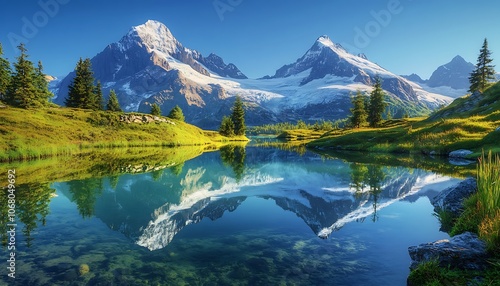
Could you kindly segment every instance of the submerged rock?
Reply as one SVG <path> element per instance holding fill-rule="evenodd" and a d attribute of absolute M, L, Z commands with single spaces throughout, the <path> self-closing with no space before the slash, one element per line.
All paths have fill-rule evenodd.
<path fill-rule="evenodd" d="M 469 155 L 474 153 L 473 152 L 469 150 L 463 149 L 459 149 L 461 150 L 456 150 L 449 153 L 449 157 L 454 158 L 465 158 Z"/>
<path fill-rule="evenodd" d="M 440 240 L 435 242 L 423 244 L 416 246 L 412 246 L 408 248 L 409 254 L 412 260 L 410 267 L 413 270 L 421 263 L 437 259 L 441 267 L 448 267 L 469 270 L 482 270 L 486 268 L 488 264 L 487 261 L 488 256 L 485 242 L 479 239 L 477 235 L 469 232 L 465 232 L 450 239 Z"/>
<path fill-rule="evenodd" d="M 435 208 L 436 211 L 444 211 L 449 212 L 453 214 L 453 216 L 458 217 L 463 211 L 463 201 L 469 197 L 477 191 L 477 182 L 475 178 L 470 177 L 461 182 L 457 185 L 446 189 L 441 192 L 432 199 L 431 202 Z"/>

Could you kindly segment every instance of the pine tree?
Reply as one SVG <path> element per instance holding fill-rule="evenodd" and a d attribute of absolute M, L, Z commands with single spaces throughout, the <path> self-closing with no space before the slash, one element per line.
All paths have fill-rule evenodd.
<path fill-rule="evenodd" d="M 161 109 L 159 105 L 155 103 L 151 105 L 151 115 L 157 116 L 161 116 Z"/>
<path fill-rule="evenodd" d="M 486 89 L 487 86 L 490 81 L 495 80 L 495 74 L 494 65 L 491 64 L 493 60 L 491 58 L 491 53 L 488 48 L 488 44 L 487 39 L 485 39 L 482 47 L 479 54 L 475 70 L 471 74 L 469 78 L 470 86 L 469 91 L 472 93 L 477 91 L 482 92 Z"/>
<path fill-rule="evenodd" d="M 10 63 L 4 58 L 3 57 L 3 49 L 1 43 L 0 44 L 0 100 L 4 99 L 5 96 L 7 92 L 7 89 L 9 85 L 11 77 L 11 72 Z"/>
<path fill-rule="evenodd" d="M 88 58 L 84 60 L 80 59 L 75 69 L 76 75 L 72 82 L 69 86 L 69 91 L 68 96 L 65 101 L 66 106 L 70 107 L 88 109 L 94 109 L 96 106 L 96 99 L 93 73 L 91 67 L 91 62 Z"/>
<path fill-rule="evenodd" d="M 110 90 L 109 98 L 107 103 L 106 108 L 109 111 L 114 111 L 121 112 L 122 110 L 119 104 L 119 102 L 116 94 L 114 90 Z"/>
<path fill-rule="evenodd" d="M 386 103 L 384 101 L 385 94 L 382 88 L 382 83 L 380 77 L 376 77 L 374 86 L 372 91 L 370 95 L 370 101 L 368 111 L 368 120 L 370 127 L 378 127 L 382 121 L 382 115 L 386 107 Z"/>
<path fill-rule="evenodd" d="M 246 129 L 245 122 L 245 112 L 243 107 L 243 103 L 240 97 L 238 96 L 235 101 L 232 112 L 231 117 L 234 127 L 234 134 L 238 136 L 246 135 L 245 134 Z"/>
<path fill-rule="evenodd" d="M 170 111 L 170 112 L 168 116 L 169 118 L 177 120 L 184 122 L 185 121 L 185 117 L 184 116 L 181 108 L 177 105 Z"/>
<path fill-rule="evenodd" d="M 37 68 L 35 69 L 34 80 L 35 86 L 37 90 L 37 99 L 41 104 L 46 105 L 47 105 L 51 97 L 53 97 L 53 94 L 49 91 L 48 86 L 48 82 L 43 71 L 43 66 L 41 61 L 39 61 L 38 64 Z"/>
<path fill-rule="evenodd" d="M 221 123 L 219 130 L 219 133 L 224 136 L 229 137 L 235 136 L 234 135 L 234 124 L 231 118 L 227 116 L 224 116 Z"/>
<path fill-rule="evenodd" d="M 91 109 L 96 110 L 103 110 L 103 100 L 104 102 L 102 91 L 102 87 L 100 81 L 97 81 L 97 85 L 95 86 L 94 93 L 94 97 L 92 100 L 92 104 Z"/>
<path fill-rule="evenodd" d="M 7 90 L 6 99 L 6 103 L 7 103 L 13 106 L 25 108 L 36 107 L 40 106 L 41 104 L 37 99 L 37 89 L 34 83 L 35 70 L 32 62 L 28 60 L 27 50 L 23 44 L 19 44 L 18 48 L 21 54 L 17 59 L 17 61 L 14 65 L 14 72 Z"/>
<path fill-rule="evenodd" d="M 367 113 L 365 107 L 365 96 L 358 90 L 355 96 L 352 97 L 351 100 L 353 106 L 354 107 L 350 110 L 352 115 L 350 119 L 351 123 L 354 128 L 358 128 L 362 126 L 362 125 L 366 123 L 367 115 Z"/>

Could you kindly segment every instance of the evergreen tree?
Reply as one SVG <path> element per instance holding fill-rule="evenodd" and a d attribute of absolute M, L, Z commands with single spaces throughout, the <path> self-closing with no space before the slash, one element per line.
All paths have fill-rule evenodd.
<path fill-rule="evenodd" d="M 376 77 L 374 86 L 373 90 L 370 95 L 370 99 L 368 111 L 368 120 L 370 127 L 378 127 L 382 121 L 382 115 L 386 107 L 386 103 L 384 101 L 385 94 L 382 88 L 382 83 L 380 77 Z"/>
<path fill-rule="evenodd" d="M 151 105 L 151 115 L 157 116 L 161 116 L 161 109 L 159 105 L 155 103 Z"/>
<path fill-rule="evenodd" d="M 17 61 L 14 65 L 14 72 L 7 90 L 6 99 L 6 103 L 7 103 L 13 106 L 25 108 L 36 107 L 40 106 L 41 103 L 37 100 L 37 89 L 34 83 L 35 70 L 32 62 L 28 60 L 27 50 L 23 44 L 19 44 L 18 48 L 21 54 L 17 59 Z"/>
<path fill-rule="evenodd" d="M 181 108 L 177 105 L 170 111 L 170 112 L 168 116 L 169 118 L 177 120 L 184 122 L 185 121 L 185 117 L 184 116 Z"/>
<path fill-rule="evenodd" d="M 43 71 L 43 66 L 41 61 L 39 61 L 38 64 L 37 68 L 35 69 L 34 80 L 35 86 L 37 90 L 37 99 L 41 104 L 46 105 L 49 101 L 52 96 L 53 98 L 53 94 L 49 91 L 48 86 L 48 82 Z"/>
<path fill-rule="evenodd" d="M 91 69 L 91 63 L 89 58 L 83 60 L 80 58 L 75 69 L 76 75 L 75 77 L 69 86 L 69 91 L 68 96 L 65 101 L 65 105 L 68 107 L 80 108 L 87 109 L 91 109 L 95 108 L 95 98 L 96 100 L 94 81 L 93 73 Z"/>
<path fill-rule="evenodd" d="M 362 126 L 362 125 L 366 123 L 367 115 L 365 107 L 365 96 L 358 90 L 355 96 L 352 97 L 351 100 L 353 106 L 354 107 L 350 110 L 352 115 L 350 119 L 351 123 L 354 128 L 358 128 Z"/>
<path fill-rule="evenodd" d="M 4 99 L 5 96 L 7 92 L 7 89 L 9 85 L 11 77 L 11 72 L 10 63 L 4 58 L 3 57 L 3 49 L 1 43 L 0 44 L 0 100 Z"/>
<path fill-rule="evenodd" d="M 231 118 L 227 116 L 224 116 L 221 123 L 219 130 L 219 133 L 224 136 L 229 137 L 235 136 L 234 135 L 234 124 Z"/>
<path fill-rule="evenodd" d="M 95 87 L 94 92 L 94 96 L 91 101 L 92 101 L 92 104 L 91 109 L 96 110 L 103 110 L 103 100 L 104 102 L 102 91 L 102 87 L 100 81 L 97 81 L 97 85 Z"/>
<path fill-rule="evenodd" d="M 234 104 L 232 113 L 231 115 L 231 119 L 233 123 L 234 127 L 234 134 L 238 136 L 245 135 L 246 128 L 245 123 L 245 112 L 243 107 L 243 103 L 240 97 L 238 95 Z"/>
<path fill-rule="evenodd" d="M 477 91 L 483 92 L 487 86 L 488 82 L 495 80 L 495 74 L 494 65 L 491 64 L 493 60 L 491 58 L 491 53 L 488 48 L 488 44 L 487 39 L 485 39 L 478 58 L 477 63 L 475 70 L 471 74 L 469 78 L 470 86 L 469 91 L 473 93 Z"/>
<path fill-rule="evenodd" d="M 116 111 L 121 112 L 122 110 L 119 104 L 119 102 L 116 94 L 114 90 L 110 90 L 109 99 L 107 103 L 106 108 L 109 111 Z"/>

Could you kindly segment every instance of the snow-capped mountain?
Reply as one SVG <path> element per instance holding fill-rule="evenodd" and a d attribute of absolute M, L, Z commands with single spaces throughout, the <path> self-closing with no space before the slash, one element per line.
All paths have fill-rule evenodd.
<path fill-rule="evenodd" d="M 424 91 L 420 86 L 394 74 L 371 62 L 363 55 L 352 55 L 339 45 L 335 44 L 326 36 L 320 37 L 306 54 L 294 63 L 280 68 L 273 77 L 267 77 L 260 79 L 249 79 L 233 64 L 226 64 L 222 58 L 214 54 L 205 57 L 195 50 L 183 46 L 163 23 L 150 20 L 144 24 L 133 28 L 119 41 L 108 46 L 91 60 L 95 78 L 101 82 L 105 97 L 111 88 L 115 90 L 123 109 L 130 111 L 150 112 L 151 104 L 156 103 L 161 106 L 163 114 L 167 114 L 176 104 L 182 108 L 188 122 L 193 123 L 205 128 L 216 128 L 223 115 L 228 115 L 236 95 L 241 96 L 246 103 L 247 113 L 246 122 L 250 125 L 290 120 L 288 121 L 344 118 L 349 114 L 350 102 L 350 94 L 356 91 L 369 92 L 375 76 L 381 76 L 392 110 L 392 115 L 404 110 L 412 114 L 428 112 L 432 108 L 450 102 L 449 98 Z M 74 76 L 74 71 L 61 81 L 54 101 L 59 104 L 63 104 L 68 92 L 68 86 Z"/>

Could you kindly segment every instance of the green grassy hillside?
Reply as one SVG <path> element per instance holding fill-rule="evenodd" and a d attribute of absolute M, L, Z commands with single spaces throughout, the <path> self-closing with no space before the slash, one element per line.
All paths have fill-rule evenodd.
<path fill-rule="evenodd" d="M 113 147 L 178 146 L 209 145 L 218 145 L 225 141 L 236 140 L 246 140 L 246 137 L 236 138 L 226 138 L 215 132 L 205 131 L 186 123 L 161 117 L 154 119 L 151 115 L 141 114 L 132 114 L 53 107 L 44 109 L 30 110 L 8 107 L 0 108 L 0 161 L 5 161 L 23 159 L 31 159 L 64 154 L 74 154 L 90 148 Z M 139 122 L 125 122 L 123 117 L 135 119 Z"/>
<path fill-rule="evenodd" d="M 343 130 L 327 133 L 320 138 L 308 144 L 310 148 L 366 151 L 377 152 L 412 153 L 422 153 L 445 154 L 458 149 L 468 149 L 476 152 L 470 157 L 479 156 L 482 150 L 491 150 L 496 153 L 500 153 L 500 130 L 496 131 L 500 126 L 500 83 L 496 83 L 481 95 L 469 96 L 455 100 L 452 104 L 426 119 L 420 118 L 387 121 L 382 128 L 372 129 L 367 128 Z"/>

